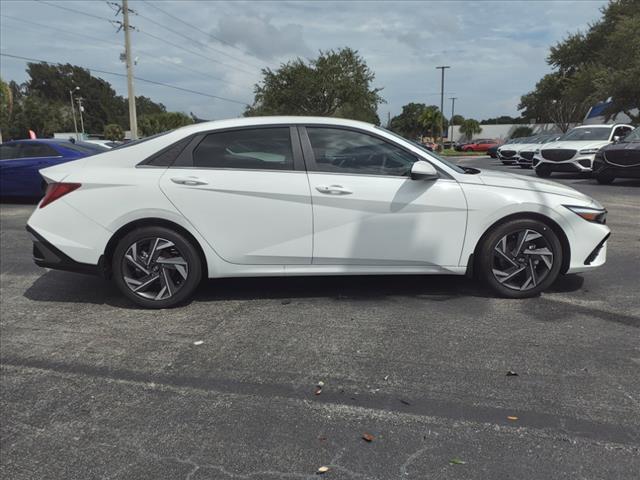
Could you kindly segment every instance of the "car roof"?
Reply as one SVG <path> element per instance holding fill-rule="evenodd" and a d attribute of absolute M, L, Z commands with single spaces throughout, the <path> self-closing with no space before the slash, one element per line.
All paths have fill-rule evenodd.
<path fill-rule="evenodd" d="M 290 124 L 317 124 L 343 126 L 364 127 L 375 127 L 375 125 L 365 122 L 354 120 L 330 117 L 304 116 L 259 116 L 255 117 L 246 117 L 205 122 L 189 125 L 178 129 L 182 132 L 194 133 L 204 131 L 226 128 L 267 125 Z"/>

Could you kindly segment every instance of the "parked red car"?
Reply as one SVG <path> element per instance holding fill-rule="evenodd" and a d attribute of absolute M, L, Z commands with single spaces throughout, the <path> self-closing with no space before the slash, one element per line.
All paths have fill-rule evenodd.
<path fill-rule="evenodd" d="M 468 152 L 469 151 L 482 152 L 486 151 L 490 148 L 495 146 L 499 144 L 498 141 L 490 139 L 479 139 L 466 144 L 462 147 L 462 151 Z"/>

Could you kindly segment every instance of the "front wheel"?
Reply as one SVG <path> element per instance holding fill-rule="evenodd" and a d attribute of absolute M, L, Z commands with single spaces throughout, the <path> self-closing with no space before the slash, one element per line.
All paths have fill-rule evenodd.
<path fill-rule="evenodd" d="M 493 290 L 501 296 L 509 298 L 523 298 L 535 296 L 547 288 L 556 280 L 562 266 L 562 247 L 557 235 L 549 226 L 539 220 L 527 219 L 520 219 L 507 222 L 499 226 L 486 235 L 478 249 L 478 266 L 480 278 Z"/>
<path fill-rule="evenodd" d="M 202 272 L 202 264 L 198 251 L 188 238 L 168 228 L 151 226 L 133 230 L 122 238 L 117 245 L 112 260 L 112 270 L 115 283 L 124 295 L 139 305 L 146 308 L 166 308 L 178 305 L 190 298 L 201 280 Z"/>

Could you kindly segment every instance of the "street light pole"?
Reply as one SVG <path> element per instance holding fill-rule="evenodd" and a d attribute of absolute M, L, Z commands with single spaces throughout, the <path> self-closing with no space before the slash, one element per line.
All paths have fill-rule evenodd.
<path fill-rule="evenodd" d="M 451 67 L 450 66 L 443 66 L 439 66 L 435 69 L 441 69 L 441 92 L 440 115 L 440 129 L 441 139 L 440 144 L 442 150 L 443 147 L 443 124 L 444 114 L 443 110 L 444 106 L 444 82 L 445 70 Z"/>
<path fill-rule="evenodd" d="M 450 123 L 451 125 L 451 135 L 450 139 L 449 139 L 453 147 L 453 138 L 454 126 L 453 121 L 454 117 L 455 99 L 456 101 L 457 97 L 450 97 L 450 98 L 452 101 L 452 110 Z"/>
<path fill-rule="evenodd" d="M 83 116 L 83 112 L 84 108 L 82 104 L 83 99 L 80 97 L 76 99 L 76 100 L 78 104 L 78 108 L 79 112 L 81 127 L 82 134 L 84 140 L 85 128 L 84 130 Z"/>
<path fill-rule="evenodd" d="M 73 120 L 75 136 L 77 142 L 79 139 L 78 134 L 77 123 L 75 113 L 75 108 L 74 101 L 73 92 L 78 90 L 80 89 L 77 85 L 74 89 L 70 90 L 69 90 L 71 106 Z"/>

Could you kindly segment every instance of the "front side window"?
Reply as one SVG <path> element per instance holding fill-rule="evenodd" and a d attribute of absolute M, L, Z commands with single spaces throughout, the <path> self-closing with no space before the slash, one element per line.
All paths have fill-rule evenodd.
<path fill-rule="evenodd" d="M 275 128 L 246 129 L 208 134 L 193 151 L 193 166 L 200 168 L 255 169 L 294 170 L 290 131 L 289 127 L 279 127 Z"/>
<path fill-rule="evenodd" d="M 625 137 L 631 130 L 630 128 L 626 127 L 618 127 L 615 131 L 613 136 L 615 137 L 617 136 L 621 139 Z"/>
<path fill-rule="evenodd" d="M 417 158 L 401 149 L 379 138 L 364 133 L 335 128 L 315 127 L 307 127 L 307 131 L 314 155 L 317 170 L 322 172 L 349 173 L 368 175 L 382 175 L 405 176 L 409 174 L 412 166 Z"/>

